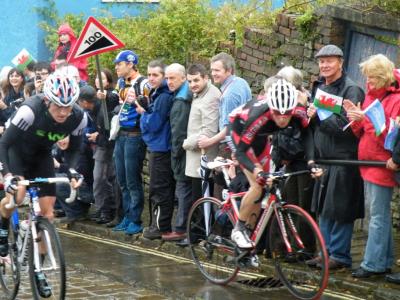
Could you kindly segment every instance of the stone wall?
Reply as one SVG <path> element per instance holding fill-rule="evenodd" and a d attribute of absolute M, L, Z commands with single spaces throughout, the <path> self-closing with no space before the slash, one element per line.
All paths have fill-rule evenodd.
<path fill-rule="evenodd" d="M 317 37 L 313 40 L 306 40 L 302 37 L 302 33 L 296 26 L 295 21 L 298 15 L 283 14 L 279 14 L 272 32 L 266 32 L 255 29 L 246 29 L 244 44 L 236 53 L 236 60 L 242 76 L 248 81 L 251 86 L 254 93 L 258 93 L 262 88 L 263 82 L 270 76 L 275 75 L 280 68 L 285 65 L 291 65 L 303 71 L 304 79 L 304 85 L 306 88 L 310 87 L 310 83 L 315 80 L 318 74 L 318 65 L 314 57 L 317 51 L 326 44 L 332 43 L 343 47 L 344 42 L 345 30 L 343 24 L 339 21 L 329 17 L 324 17 L 317 20 L 315 26 L 315 31 L 318 32 Z"/>
<path fill-rule="evenodd" d="M 289 14 L 281 14 L 277 16 L 276 23 L 271 33 L 260 30 L 250 28 L 246 30 L 244 43 L 242 47 L 234 52 L 240 75 L 247 80 L 251 87 L 254 94 L 258 94 L 263 88 L 263 84 L 266 78 L 270 76 L 275 75 L 280 68 L 285 65 L 291 65 L 303 71 L 304 78 L 304 87 L 309 88 L 311 84 L 317 77 L 319 71 L 317 62 L 314 57 L 317 51 L 326 44 L 335 44 L 344 48 L 346 32 L 345 23 L 343 20 L 324 14 L 320 15 L 315 23 L 314 39 L 308 40 L 304 39 L 301 31 L 296 26 L 295 21 L 298 16 Z M 396 188 L 393 202 L 392 203 L 394 227 L 400 231 L 400 195 L 398 187 Z"/>

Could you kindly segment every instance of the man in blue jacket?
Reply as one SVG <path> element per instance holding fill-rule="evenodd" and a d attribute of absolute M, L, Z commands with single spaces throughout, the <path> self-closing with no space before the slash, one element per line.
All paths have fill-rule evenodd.
<path fill-rule="evenodd" d="M 171 128 L 169 120 L 170 113 L 173 101 L 173 95 L 170 91 L 164 78 L 165 72 L 165 65 L 160 61 L 153 61 L 148 64 L 148 81 L 151 86 L 151 90 L 149 98 L 141 97 L 137 99 L 137 106 L 136 111 L 141 115 L 140 128 L 141 126 L 142 137 L 150 152 L 149 161 L 150 173 L 149 196 L 151 208 L 151 225 L 144 229 L 143 236 L 148 239 L 160 239 L 162 234 L 171 232 L 171 223 L 174 206 L 174 199 L 175 183 L 171 166 Z"/>

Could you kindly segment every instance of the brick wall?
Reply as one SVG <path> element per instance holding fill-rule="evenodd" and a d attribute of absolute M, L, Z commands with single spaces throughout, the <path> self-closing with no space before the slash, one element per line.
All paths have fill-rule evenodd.
<path fill-rule="evenodd" d="M 304 87 L 309 87 L 311 82 L 316 79 L 318 72 L 318 66 L 314 56 L 317 51 L 326 44 L 332 43 L 341 46 L 344 44 L 344 27 L 341 22 L 332 18 L 328 17 L 321 18 L 316 21 L 315 30 L 318 34 L 314 40 L 303 40 L 301 31 L 296 27 L 295 22 L 297 15 L 285 14 L 279 14 L 272 32 L 265 32 L 261 30 L 248 28 L 245 33 L 244 45 L 236 51 L 236 60 L 241 74 L 250 84 L 254 93 L 257 93 L 262 87 L 264 80 L 270 76 L 275 75 L 280 68 L 285 65 L 291 65 L 302 70 L 304 77 Z"/>

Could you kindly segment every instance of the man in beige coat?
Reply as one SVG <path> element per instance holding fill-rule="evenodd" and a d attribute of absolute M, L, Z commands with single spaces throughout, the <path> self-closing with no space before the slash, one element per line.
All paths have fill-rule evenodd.
<path fill-rule="evenodd" d="M 187 138 L 184 140 L 183 147 L 186 151 L 186 165 L 185 174 L 192 180 L 192 202 L 202 197 L 202 181 L 199 174 L 200 161 L 201 157 L 201 149 L 197 146 L 200 136 L 212 137 L 218 133 L 219 111 L 219 100 L 221 96 L 219 89 L 212 84 L 209 79 L 206 68 L 200 64 L 195 64 L 189 67 L 187 74 L 187 79 L 189 83 L 189 87 L 193 94 L 192 106 L 191 107 L 187 132 Z M 218 151 L 218 144 L 216 144 L 204 149 L 209 161 L 213 160 L 216 156 Z"/>

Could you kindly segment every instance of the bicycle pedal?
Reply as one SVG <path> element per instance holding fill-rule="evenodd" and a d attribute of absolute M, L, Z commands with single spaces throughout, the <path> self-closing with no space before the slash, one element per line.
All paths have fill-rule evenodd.
<path fill-rule="evenodd" d="M 243 258 L 239 261 L 239 266 L 242 268 L 258 268 L 260 265 L 259 259 L 257 255 L 250 255 Z"/>

